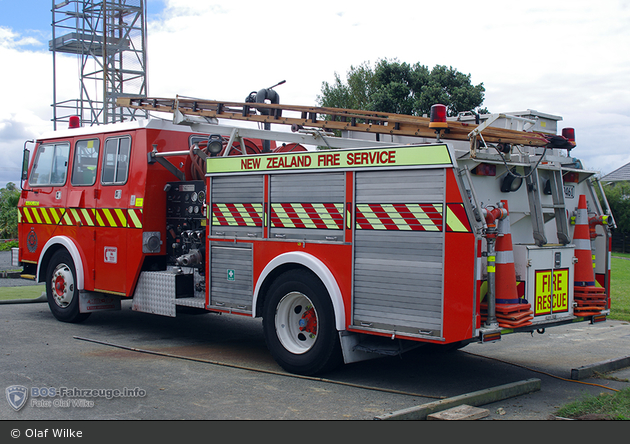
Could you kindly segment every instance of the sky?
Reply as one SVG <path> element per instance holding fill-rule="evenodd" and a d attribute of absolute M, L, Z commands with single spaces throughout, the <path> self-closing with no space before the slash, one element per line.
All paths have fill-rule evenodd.
<path fill-rule="evenodd" d="M 148 44 L 148 96 L 174 98 L 176 94 L 211 100 L 244 101 L 250 92 L 287 80 L 276 88 L 282 104 L 315 106 L 323 82 L 332 82 L 336 72 L 344 79 L 350 68 L 366 62 L 373 65 L 381 58 L 428 66 L 445 65 L 469 75 L 474 86 L 482 82 L 486 90 L 484 104 L 492 113 L 531 110 L 563 117 L 557 128 L 575 127 L 577 146 L 570 154 L 582 160 L 584 167 L 605 175 L 630 161 L 630 13 L 630 0 L 530 0 L 524 1 L 486 0 L 479 2 L 457 0 L 368 2 L 350 0 L 284 1 L 147 0 Z M 22 152 L 25 142 L 52 130 L 53 57 L 47 46 L 52 34 L 51 0 L 0 0 L 0 169 L 0 188 L 11 182 L 19 184 Z M 58 58 L 58 91 L 77 99 L 80 85 L 75 55 Z"/>

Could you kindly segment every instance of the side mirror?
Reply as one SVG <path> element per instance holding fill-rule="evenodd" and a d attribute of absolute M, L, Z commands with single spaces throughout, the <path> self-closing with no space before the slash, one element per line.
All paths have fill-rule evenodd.
<path fill-rule="evenodd" d="M 30 151 L 26 148 L 26 144 L 29 143 L 34 143 L 34 140 L 27 140 L 24 145 L 23 155 L 22 168 L 21 181 L 23 182 L 27 180 L 28 178 L 28 169 L 29 165 Z"/>

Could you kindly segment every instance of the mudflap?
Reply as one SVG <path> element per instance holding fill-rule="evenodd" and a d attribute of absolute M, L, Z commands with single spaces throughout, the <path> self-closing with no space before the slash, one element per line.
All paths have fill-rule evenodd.
<path fill-rule="evenodd" d="M 360 334 L 346 331 L 339 332 L 344 362 L 346 364 L 368 360 L 388 356 L 398 356 L 405 352 L 422 346 L 423 342 L 408 341 L 379 336 Z"/>
<path fill-rule="evenodd" d="M 121 310 L 121 297 L 119 296 L 95 292 L 80 290 L 79 295 L 79 313 L 92 313 L 98 311 L 102 311 Z"/>

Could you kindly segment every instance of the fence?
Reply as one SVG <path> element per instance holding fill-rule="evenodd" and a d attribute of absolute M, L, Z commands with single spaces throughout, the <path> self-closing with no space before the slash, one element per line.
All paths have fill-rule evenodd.
<path fill-rule="evenodd" d="M 616 231 L 612 233 L 612 251 L 620 253 L 630 253 L 630 233 L 618 232 Z"/>

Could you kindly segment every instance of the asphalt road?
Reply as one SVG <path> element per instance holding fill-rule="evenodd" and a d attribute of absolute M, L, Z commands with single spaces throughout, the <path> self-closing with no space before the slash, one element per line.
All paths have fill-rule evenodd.
<path fill-rule="evenodd" d="M 597 325 L 578 324 L 550 329 L 542 335 L 512 334 L 493 344 L 473 344 L 452 353 L 438 353 L 417 349 L 399 357 L 390 357 L 348 365 L 322 376 L 323 380 L 301 378 L 286 374 L 274 362 L 264 344 L 261 321 L 255 319 L 218 314 L 186 315 L 170 318 L 131 311 L 130 301 L 125 301 L 121 311 L 95 313 L 83 324 L 65 324 L 55 320 L 44 303 L 0 304 L 0 388 L 19 384 L 28 388 L 139 390 L 143 397 L 82 397 L 84 405 L 59 405 L 59 398 L 31 397 L 25 407 L 16 412 L 6 401 L 0 402 L 0 420 L 369 420 L 440 399 L 534 378 L 542 380 L 539 391 L 482 406 L 491 413 L 484 420 L 547 420 L 560 406 L 587 394 L 597 394 L 630 386 L 630 368 L 611 373 L 620 380 L 590 378 L 581 382 L 569 381 L 571 369 L 630 355 L 630 324 L 611 320 Z M 58 405 L 49 405 L 43 401 L 55 399 Z M 166 355 L 147 354 L 142 351 L 155 351 Z"/>

